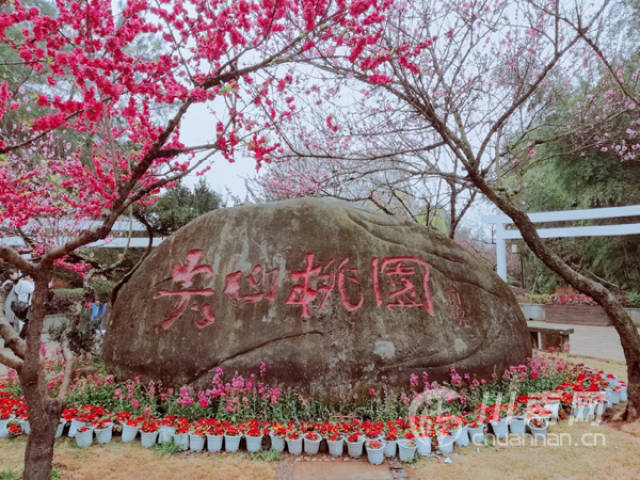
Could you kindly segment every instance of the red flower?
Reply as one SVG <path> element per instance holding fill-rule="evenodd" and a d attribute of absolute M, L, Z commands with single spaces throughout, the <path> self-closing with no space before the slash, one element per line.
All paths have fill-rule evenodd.
<path fill-rule="evenodd" d="M 152 433 L 158 431 L 158 423 L 155 421 L 150 421 L 152 420 L 148 421 L 145 421 L 142 425 L 140 429 L 142 432 L 147 433 Z"/>
<path fill-rule="evenodd" d="M 177 434 L 182 434 L 189 433 L 189 431 L 190 429 L 188 424 L 179 424 L 181 425 L 177 426 L 176 431 Z"/>
<path fill-rule="evenodd" d="M 133 427 L 137 427 L 138 425 L 138 420 L 135 418 L 131 418 L 127 420 L 126 419 L 125 425 Z"/>
<path fill-rule="evenodd" d="M 12 436 L 17 436 L 21 434 L 22 432 L 20 425 L 12 423 L 10 423 L 7 427 L 7 429 L 8 433 Z"/>

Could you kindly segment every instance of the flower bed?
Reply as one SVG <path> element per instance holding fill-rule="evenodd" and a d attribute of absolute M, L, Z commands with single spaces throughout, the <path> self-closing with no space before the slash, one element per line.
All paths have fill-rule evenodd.
<path fill-rule="evenodd" d="M 291 392 L 281 392 L 258 381 L 256 375 L 224 382 L 221 370 L 212 379 L 212 388 L 196 392 L 183 388 L 176 392 L 134 379 L 118 384 L 111 377 L 98 375 L 80 380 L 74 384 L 69 406 L 63 412 L 61 425 L 69 425 L 67 435 L 79 434 L 111 427 L 122 432 L 121 441 L 134 440 L 139 429 L 142 444 L 148 447 L 160 442 L 173 440 L 180 450 L 200 451 L 206 449 L 211 452 L 237 450 L 243 436 L 245 448 L 252 452 L 267 448 L 299 454 L 315 455 L 324 441 L 328 444 L 330 455 L 362 456 L 364 451 L 373 464 L 398 455 L 411 459 L 414 445 L 418 455 L 428 455 L 435 449 L 447 454 L 454 449 L 483 442 L 486 434 L 502 437 L 508 433 L 525 435 L 525 423 L 536 438 L 546 435 L 546 431 L 555 419 L 569 415 L 585 420 L 603 413 L 607 406 L 625 399 L 626 385 L 613 376 L 579 365 L 570 368 L 564 359 L 548 355 L 534 357 L 529 364 L 509 368 L 499 377 L 480 379 L 460 374 L 452 367 L 450 381 L 440 385 L 429 381 L 427 373 L 410 375 L 411 391 L 379 393 L 370 388 L 366 398 L 332 407 Z M 0 421 L 11 422 L 11 435 L 18 435 L 15 418 L 26 419 L 26 407 L 13 374 L 8 379 L 0 380 Z M 125 429 L 135 429 L 133 437 L 125 439 Z M 163 439 L 158 435 L 162 428 L 171 432 Z M 56 375 L 54 365 L 50 365 L 52 377 Z M 353 414 L 344 415 L 346 408 Z M 259 372 L 264 375 L 263 364 Z"/>

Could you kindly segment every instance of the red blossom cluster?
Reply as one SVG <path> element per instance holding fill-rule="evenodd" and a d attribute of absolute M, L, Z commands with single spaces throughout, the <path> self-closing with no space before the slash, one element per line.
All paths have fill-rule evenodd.
<path fill-rule="evenodd" d="M 301 0 L 206 2 L 199 0 L 169 0 L 155 3 L 144 0 L 128 0 L 118 8 L 112 2 L 59 0 L 49 12 L 16 0 L 0 13 L 0 44 L 27 70 L 40 80 L 17 86 L 7 81 L 0 82 L 0 120 L 11 127 L 0 132 L 0 203 L 0 224 L 25 228 L 39 256 L 55 245 L 52 228 L 38 229 L 30 219 L 78 221 L 76 229 L 64 226 L 67 237 L 85 230 L 81 221 L 102 219 L 114 211 L 113 220 L 132 203 L 149 203 L 151 197 L 189 173 L 204 173 L 210 166 L 195 153 L 217 153 L 232 162 L 239 148 L 253 156 L 260 167 L 281 146 L 266 132 L 295 112 L 295 101 L 286 91 L 296 79 L 282 65 L 322 56 L 358 54 L 362 45 L 370 45 L 378 39 L 390 0 L 325 1 Z M 206 104 L 212 115 L 209 140 L 201 145 L 186 145 L 179 129 L 186 112 L 195 104 Z M 92 140 L 87 142 L 72 141 L 74 132 Z M 147 52 L 142 45 L 159 45 Z"/>

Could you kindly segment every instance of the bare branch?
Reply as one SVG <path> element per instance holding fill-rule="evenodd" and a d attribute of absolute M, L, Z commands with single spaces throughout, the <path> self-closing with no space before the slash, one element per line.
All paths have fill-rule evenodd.
<path fill-rule="evenodd" d="M 0 336 L 4 341 L 5 347 L 10 349 L 18 358 L 23 359 L 25 355 L 26 349 L 26 343 L 20 338 L 14 328 L 8 323 L 4 319 L 0 321 Z"/>
<path fill-rule="evenodd" d="M 66 339 L 62 343 L 62 348 L 63 356 L 65 360 L 65 364 L 64 368 L 62 381 L 58 392 L 57 399 L 62 402 L 65 398 L 71 381 L 71 379 L 73 368 L 74 358 L 73 354 L 68 347 Z"/>
<path fill-rule="evenodd" d="M 0 363 L 6 366 L 15 370 L 20 373 L 24 364 L 24 361 L 17 357 L 10 355 L 5 354 L 4 352 L 0 350 Z"/>

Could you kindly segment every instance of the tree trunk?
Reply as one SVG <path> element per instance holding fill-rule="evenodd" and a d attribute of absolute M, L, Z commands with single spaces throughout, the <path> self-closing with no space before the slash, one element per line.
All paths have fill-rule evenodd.
<path fill-rule="evenodd" d="M 27 400 L 31 432 L 29 436 L 25 453 L 24 462 L 25 467 L 23 477 L 24 480 L 48 480 L 52 466 L 54 448 L 55 434 L 60 417 L 61 408 L 55 402 L 45 398 L 40 399 L 35 399 Z"/>
<path fill-rule="evenodd" d="M 573 270 L 564 260 L 547 247 L 537 233 L 534 225 L 525 213 L 517 208 L 510 202 L 497 194 L 478 173 L 472 170 L 468 170 L 470 178 L 475 185 L 497 206 L 508 216 L 512 219 L 521 234 L 523 239 L 535 255 L 550 269 L 579 291 L 589 296 L 602 306 L 615 329 L 619 334 L 624 353 L 627 366 L 628 382 L 628 402 L 623 418 L 628 421 L 634 421 L 640 419 L 640 335 L 632 320 L 615 295 L 602 284 Z"/>
<path fill-rule="evenodd" d="M 43 364 L 40 358 L 40 347 L 46 301 L 48 296 L 49 271 L 43 269 L 35 279 L 35 290 L 26 328 L 26 350 L 24 360 L 24 364 L 19 376 L 25 397 L 31 430 L 28 440 L 25 455 L 25 468 L 23 476 L 23 480 L 47 480 L 52 466 L 55 433 L 60 417 L 62 402 L 50 399 L 46 387 L 46 379 Z"/>

